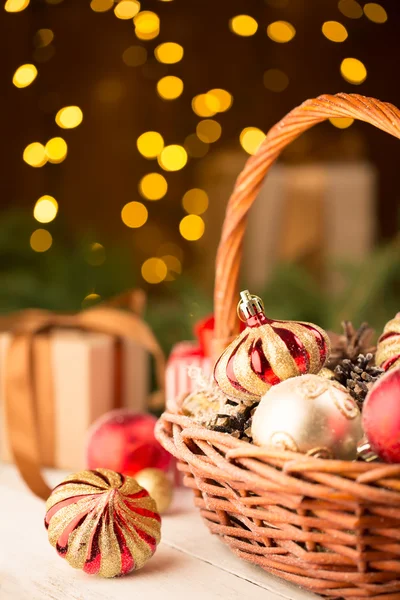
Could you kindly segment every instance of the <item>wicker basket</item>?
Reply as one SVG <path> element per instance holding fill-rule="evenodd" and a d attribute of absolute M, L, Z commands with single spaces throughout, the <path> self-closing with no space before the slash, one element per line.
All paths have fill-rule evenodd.
<path fill-rule="evenodd" d="M 163 414 L 157 426 L 157 438 L 180 462 L 180 468 L 185 474 L 184 483 L 195 491 L 195 502 L 211 532 L 218 535 L 238 556 L 274 574 L 329 598 L 400 600 L 400 466 L 318 459 L 291 452 L 270 451 L 236 439 L 227 434 L 217 433 L 197 425 L 187 417 L 171 410 Z M 326 95 L 307 101 L 295 109 L 271 129 L 256 155 L 250 158 L 238 179 L 228 206 L 217 257 L 215 295 L 216 343 L 217 352 L 226 346 L 236 332 L 236 307 L 238 276 L 247 214 L 256 197 L 267 171 L 285 146 L 310 127 L 331 117 L 349 117 L 365 121 L 400 139 L 400 111 L 390 104 L 357 95 L 339 94 L 335 96 Z"/>

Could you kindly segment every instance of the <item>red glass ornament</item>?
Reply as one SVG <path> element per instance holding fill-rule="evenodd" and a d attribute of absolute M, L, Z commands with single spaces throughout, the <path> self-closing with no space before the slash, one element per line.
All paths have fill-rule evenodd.
<path fill-rule="evenodd" d="M 362 415 L 362 422 L 365 433 L 372 449 L 380 458 L 386 462 L 393 463 L 400 463 L 400 367 L 389 371 L 378 379 L 370 390 L 364 403 Z"/>
<path fill-rule="evenodd" d="M 329 356 L 330 346 L 328 335 L 319 327 L 311 323 L 273 320 L 266 317 L 261 300 L 247 291 L 241 292 L 241 301 L 238 308 L 247 325 L 246 329 L 232 342 L 217 361 L 214 372 L 215 380 L 224 393 L 233 398 L 254 400 L 260 397 L 271 387 L 290 377 L 311 373 L 316 374 L 321 370 Z"/>
<path fill-rule="evenodd" d="M 133 475 L 145 468 L 157 468 L 166 471 L 170 468 L 172 457 L 157 441 L 154 434 L 154 430 L 157 419 L 149 414 L 139 414 L 127 409 L 119 409 L 109 412 L 94 423 L 88 433 L 86 460 L 88 468 L 95 469 L 100 467 L 123 473 L 127 475 Z"/>

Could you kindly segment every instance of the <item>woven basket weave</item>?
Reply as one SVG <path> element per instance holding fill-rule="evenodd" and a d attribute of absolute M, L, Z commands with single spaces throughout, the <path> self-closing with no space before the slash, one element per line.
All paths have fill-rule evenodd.
<path fill-rule="evenodd" d="M 267 571 L 329 598 L 400 600 L 400 466 L 318 459 L 291 452 L 271 451 L 197 425 L 189 418 L 171 410 L 163 414 L 157 426 L 157 438 L 180 462 L 180 469 L 185 473 L 184 484 L 194 490 L 195 502 L 211 532 L 218 535 L 240 557 L 263 568 Z M 215 288 L 216 351 L 223 349 L 235 334 L 237 325 L 236 308 L 238 279 L 247 215 L 268 170 L 285 146 L 310 127 L 331 117 L 349 117 L 367 122 L 400 139 L 400 111 L 390 104 L 357 95 L 339 94 L 335 96 L 326 95 L 307 101 L 295 109 L 271 129 L 256 155 L 250 157 L 237 181 L 228 206 L 217 257 Z"/>

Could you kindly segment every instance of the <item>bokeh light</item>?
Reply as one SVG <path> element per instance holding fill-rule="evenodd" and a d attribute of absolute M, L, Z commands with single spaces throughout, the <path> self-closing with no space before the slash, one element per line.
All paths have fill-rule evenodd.
<path fill-rule="evenodd" d="M 359 60 L 355 58 L 345 58 L 342 62 L 340 68 L 341 74 L 344 79 L 350 83 L 357 85 L 361 84 L 366 80 L 367 76 L 367 71 L 365 65 Z"/>
<path fill-rule="evenodd" d="M 90 245 L 86 254 L 86 261 L 92 266 L 100 266 L 105 263 L 106 257 L 105 249 L 102 244 L 95 242 Z"/>
<path fill-rule="evenodd" d="M 169 254 L 167 255 L 163 255 L 161 258 L 167 266 L 168 272 L 167 276 L 165 280 L 168 281 L 172 281 L 176 279 L 176 276 L 182 274 L 182 265 L 178 257 L 174 255 Z"/>
<path fill-rule="evenodd" d="M 40 167 L 44 166 L 47 162 L 47 158 L 45 148 L 41 143 L 37 142 L 33 142 L 26 147 L 23 153 L 23 160 L 29 165 L 33 167 Z"/>
<path fill-rule="evenodd" d="M 45 252 L 51 247 L 52 243 L 52 237 L 49 231 L 42 229 L 36 229 L 32 234 L 30 238 L 30 245 L 32 249 L 36 252 Z"/>
<path fill-rule="evenodd" d="M 140 135 L 137 141 L 137 147 L 140 153 L 145 157 L 150 159 L 155 158 L 160 154 L 164 146 L 164 142 L 163 138 L 160 133 L 153 131 L 149 131 Z"/>
<path fill-rule="evenodd" d="M 56 115 L 55 120 L 58 126 L 65 129 L 69 129 L 74 128 L 80 125 L 83 119 L 83 114 L 81 109 L 77 106 L 68 106 L 59 110 Z"/>
<path fill-rule="evenodd" d="M 191 134 L 186 137 L 184 142 L 184 146 L 189 156 L 193 158 L 200 158 L 204 157 L 207 153 L 209 149 L 209 144 L 201 141 L 196 134 Z"/>
<path fill-rule="evenodd" d="M 68 149 L 66 143 L 64 139 L 60 137 L 54 137 L 47 142 L 45 147 L 45 151 L 48 161 L 55 164 L 61 163 L 66 158 Z"/>
<path fill-rule="evenodd" d="M 166 100 L 173 100 L 177 98 L 182 94 L 184 87 L 183 81 L 179 77 L 173 76 L 165 76 L 157 82 L 157 92 L 160 97 Z"/>
<path fill-rule="evenodd" d="M 56 51 L 54 45 L 50 44 L 48 45 L 43 47 L 39 47 L 35 48 L 34 53 L 33 51 L 32 57 L 36 62 L 40 63 L 44 63 L 49 61 L 54 56 Z"/>
<path fill-rule="evenodd" d="M 137 14 L 134 18 L 135 31 L 137 38 L 146 40 L 153 39 L 158 36 L 160 29 L 160 20 L 157 14 L 151 11 L 142 11 Z"/>
<path fill-rule="evenodd" d="M 101 297 L 99 294 L 95 293 L 90 293 L 83 299 L 82 304 L 82 309 L 87 309 L 92 307 L 99 303 L 101 301 Z"/>
<path fill-rule="evenodd" d="M 216 112 L 224 112 L 228 110 L 232 106 L 233 100 L 233 96 L 227 91 L 218 87 L 207 92 L 205 102 L 209 104 L 217 106 L 215 102 L 219 103 Z"/>
<path fill-rule="evenodd" d="M 375 3 L 366 3 L 363 9 L 365 14 L 367 18 L 373 22 L 380 24 L 385 23 L 388 18 L 386 11 L 382 5 Z"/>
<path fill-rule="evenodd" d="M 336 21 L 325 21 L 322 26 L 322 32 L 325 37 L 331 41 L 338 43 L 343 42 L 347 39 L 348 33 L 346 27 L 340 23 Z"/>
<path fill-rule="evenodd" d="M 157 255 L 161 257 L 164 255 L 173 255 L 177 257 L 180 261 L 182 263 L 184 257 L 184 253 L 181 247 L 174 243 L 168 242 L 167 242 L 160 245 L 157 250 Z"/>
<path fill-rule="evenodd" d="M 270 69 L 264 72 L 263 79 L 263 83 L 265 88 L 271 91 L 276 92 L 281 92 L 285 90 L 289 84 L 289 79 L 286 73 L 279 69 Z"/>
<path fill-rule="evenodd" d="M 290 41 L 295 37 L 296 31 L 294 27 L 291 23 L 284 21 L 277 21 L 268 25 L 267 30 L 267 34 L 270 39 L 275 42 L 280 43 L 286 43 Z"/>
<path fill-rule="evenodd" d="M 45 195 L 38 199 L 35 205 L 33 213 L 34 217 L 38 222 L 43 223 L 48 223 L 54 220 L 57 214 L 58 210 L 58 204 L 54 197 L 47 195 Z"/>
<path fill-rule="evenodd" d="M 12 13 L 20 12 L 27 8 L 30 2 L 30 0 L 7 0 L 4 7 L 5 11 Z"/>
<path fill-rule="evenodd" d="M 133 201 L 126 204 L 123 208 L 121 212 L 121 218 L 123 222 L 127 227 L 132 228 L 138 228 L 142 226 L 147 222 L 148 216 L 148 211 L 145 205 L 140 202 Z"/>
<path fill-rule="evenodd" d="M 150 33 L 143 33 L 140 29 L 136 28 L 135 29 L 135 33 L 137 38 L 144 41 L 152 40 L 158 36 L 160 31 L 159 29 L 156 29 Z"/>
<path fill-rule="evenodd" d="M 165 146 L 164 148 L 158 157 L 158 163 L 164 170 L 169 171 L 177 171 L 181 169 L 186 165 L 188 157 L 185 148 L 182 146 L 174 144 L 174 145 Z"/>
<path fill-rule="evenodd" d="M 34 64 L 24 64 L 19 67 L 15 72 L 13 76 L 12 83 L 18 88 L 24 88 L 28 86 L 36 79 L 38 71 Z"/>
<path fill-rule="evenodd" d="M 338 8 L 343 15 L 349 18 L 356 19 L 362 17 L 363 13 L 363 10 L 361 6 L 357 1 L 353 0 L 340 0 L 338 4 Z"/>
<path fill-rule="evenodd" d="M 220 101 L 216 95 L 209 93 L 205 94 L 200 94 L 194 97 L 192 101 L 192 109 L 198 116 L 203 117 L 210 117 L 215 115 L 219 110 L 220 105 Z"/>
<path fill-rule="evenodd" d="M 153 257 L 148 259 L 142 264 L 141 273 L 144 280 L 148 283 L 152 284 L 156 284 L 160 283 L 166 279 L 168 272 L 168 268 L 165 262 L 161 258 Z"/>
<path fill-rule="evenodd" d="M 139 13 L 140 9 L 140 3 L 136 0 L 122 0 L 114 7 L 114 12 L 117 18 L 126 20 L 135 17 Z"/>
<path fill-rule="evenodd" d="M 258 27 L 258 23 L 254 18 L 249 15 L 242 14 L 234 17 L 230 20 L 229 24 L 231 31 L 240 36 L 248 37 L 254 35 L 257 31 Z"/>
<path fill-rule="evenodd" d="M 142 65 L 146 62 L 147 58 L 147 49 L 141 46 L 134 45 L 129 47 L 123 52 L 122 57 L 123 62 L 128 66 L 133 67 Z"/>
<path fill-rule="evenodd" d="M 184 217 L 181 221 L 179 225 L 179 231 L 183 238 L 189 241 L 195 241 L 201 238 L 204 234 L 205 226 L 203 219 L 199 216 L 194 214 L 191 214 Z"/>
<path fill-rule="evenodd" d="M 44 28 L 46 29 L 40 29 L 35 33 L 34 38 L 34 43 L 37 48 L 42 48 L 48 46 L 52 42 L 54 38 L 54 34 L 52 30 L 48 29 Z"/>
<path fill-rule="evenodd" d="M 156 47 L 154 53 L 157 60 L 162 63 L 169 64 L 174 64 L 182 60 L 184 55 L 184 51 L 183 47 L 179 44 L 172 42 L 165 42 Z"/>
<path fill-rule="evenodd" d="M 113 0 L 91 0 L 90 6 L 93 11 L 98 12 L 105 12 L 111 9 L 114 5 L 114 4 Z"/>
<path fill-rule="evenodd" d="M 182 202 L 183 207 L 187 213 L 196 215 L 200 215 L 204 213 L 208 209 L 209 201 L 208 196 L 205 190 L 198 188 L 194 188 L 187 191 L 183 197 Z"/>
<path fill-rule="evenodd" d="M 250 155 L 254 155 L 257 151 L 259 147 L 264 140 L 266 136 L 259 128 L 253 127 L 248 127 L 243 129 L 240 135 L 240 143 L 245 151 Z"/>
<path fill-rule="evenodd" d="M 222 132 L 222 128 L 220 124 L 216 121 L 211 119 L 207 119 L 199 122 L 196 128 L 197 135 L 200 140 L 206 143 L 212 143 L 217 141 L 221 136 Z"/>
<path fill-rule="evenodd" d="M 168 189 L 168 185 L 166 180 L 164 176 L 158 173 L 149 173 L 142 178 L 139 183 L 139 191 L 142 196 L 148 200 L 159 200 L 164 197 Z"/>
<path fill-rule="evenodd" d="M 349 127 L 353 124 L 354 120 L 353 118 L 347 117 L 334 117 L 329 119 L 332 125 L 333 125 L 337 128 L 341 129 L 345 129 Z"/>

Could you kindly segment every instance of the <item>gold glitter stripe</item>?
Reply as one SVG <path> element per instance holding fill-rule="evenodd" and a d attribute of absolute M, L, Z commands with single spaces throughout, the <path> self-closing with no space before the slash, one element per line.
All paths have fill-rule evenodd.
<path fill-rule="evenodd" d="M 89 495 L 95 497 L 104 494 L 107 490 L 97 490 L 91 486 L 87 486 L 82 484 L 70 484 L 61 487 L 51 494 L 46 503 L 46 512 L 56 504 L 72 497 L 77 497 L 77 500 L 81 496 L 87 496 Z"/>
<path fill-rule="evenodd" d="M 101 558 L 99 575 L 105 577 L 114 577 L 121 574 L 122 566 L 121 552 L 118 540 L 115 534 L 113 525 L 114 521 L 113 515 L 113 511 L 109 505 L 108 513 L 109 517 L 109 520 L 102 519 L 101 530 L 99 541 L 99 547 L 101 555 Z"/>
<path fill-rule="evenodd" d="M 123 475 L 122 477 L 121 474 L 108 469 L 99 468 L 95 470 L 105 477 L 109 482 L 109 488 L 118 489 L 121 487 L 123 479 Z"/>
<path fill-rule="evenodd" d="M 261 397 L 272 386 L 264 382 L 252 369 L 250 362 L 250 349 L 252 345 L 258 338 L 258 334 L 259 328 L 253 330 L 244 343 L 240 347 L 234 358 L 233 367 L 234 372 L 239 384 L 251 393 L 254 399 Z M 243 393 L 240 397 L 243 398 Z"/>
<path fill-rule="evenodd" d="M 259 330 L 259 335 L 262 340 L 262 349 L 266 358 L 270 364 L 272 369 L 275 374 L 281 381 L 299 375 L 299 370 L 284 341 L 275 333 L 270 325 L 263 325 Z"/>
<path fill-rule="evenodd" d="M 396 317 L 395 318 L 391 320 L 386 324 L 384 328 L 383 333 L 384 334 L 392 332 L 396 333 L 400 333 L 400 318 Z"/>
<path fill-rule="evenodd" d="M 248 331 L 246 330 L 228 346 L 219 359 L 215 368 L 214 378 L 220 388 L 229 398 L 235 398 L 240 400 L 247 399 L 252 400 L 258 397 L 249 392 L 238 390 L 231 384 L 227 375 L 227 366 L 232 354 L 245 336 L 248 335 Z"/>

